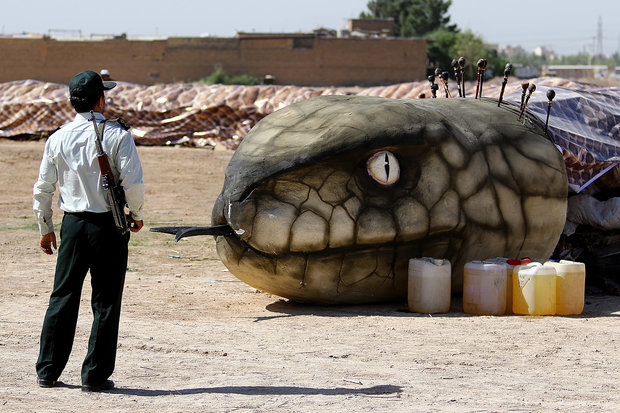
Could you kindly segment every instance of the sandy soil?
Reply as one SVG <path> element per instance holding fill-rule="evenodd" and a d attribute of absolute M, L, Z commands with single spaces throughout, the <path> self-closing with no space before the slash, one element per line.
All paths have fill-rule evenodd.
<path fill-rule="evenodd" d="M 91 394 L 80 391 L 80 368 L 90 328 L 89 287 L 85 288 L 73 354 L 57 388 L 44 389 L 37 387 L 34 365 L 37 356 L 40 328 L 52 284 L 55 256 L 47 256 L 38 249 L 38 236 L 31 208 L 31 189 L 35 179 L 44 142 L 15 142 L 0 139 L 0 267 L 0 411 L 174 411 L 312 411 L 348 412 L 353 411 L 620 411 L 620 297 L 587 295 L 584 315 L 575 317 L 479 317 L 461 313 L 459 300 L 454 298 L 452 313 L 433 316 L 409 313 L 405 303 L 372 306 L 316 307 L 297 304 L 258 291 L 235 279 L 217 258 L 212 237 L 194 237 L 176 244 L 171 236 L 143 231 L 132 236 L 116 369 L 113 377 L 118 387 L 110 393 Z M 184 148 L 140 147 L 147 191 L 145 222 L 147 227 L 171 224 L 208 224 L 212 205 L 223 183 L 223 172 L 232 152 Z"/>

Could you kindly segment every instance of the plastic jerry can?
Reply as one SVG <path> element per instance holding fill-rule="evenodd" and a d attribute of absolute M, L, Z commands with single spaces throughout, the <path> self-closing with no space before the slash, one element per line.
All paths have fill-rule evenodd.
<path fill-rule="evenodd" d="M 513 311 L 516 314 L 533 315 L 553 315 L 556 311 L 556 282 L 557 274 L 555 268 L 536 262 L 515 266 L 512 279 L 513 283 Z"/>
<path fill-rule="evenodd" d="M 505 262 L 507 277 L 507 291 L 506 310 L 506 314 L 513 314 L 513 287 L 512 276 L 515 266 L 527 264 L 531 262 L 531 258 L 523 258 L 519 259 L 507 259 Z"/>
<path fill-rule="evenodd" d="M 522 260 L 511 260 L 507 258 L 498 257 L 488 261 L 501 265 L 504 269 L 506 278 L 506 299 L 505 314 L 512 314 L 513 291 L 512 282 L 512 273 L 515 265 L 520 265 Z"/>
<path fill-rule="evenodd" d="M 506 297 L 507 275 L 505 266 L 494 262 L 473 261 L 466 264 L 464 268 L 463 291 L 463 309 L 465 313 L 480 315 L 501 315 L 505 314 L 506 306 Z"/>
<path fill-rule="evenodd" d="M 584 305 L 585 289 L 585 263 L 562 260 L 558 262 L 547 261 L 544 265 L 554 267 L 557 273 L 556 284 L 556 315 L 578 315 L 582 313 Z"/>
<path fill-rule="evenodd" d="M 435 313 L 445 313 L 449 312 L 451 295 L 451 265 L 448 260 L 425 257 L 423 258 L 409 259 L 408 286 L 408 307 L 411 312 L 426 313 L 430 314 Z"/>

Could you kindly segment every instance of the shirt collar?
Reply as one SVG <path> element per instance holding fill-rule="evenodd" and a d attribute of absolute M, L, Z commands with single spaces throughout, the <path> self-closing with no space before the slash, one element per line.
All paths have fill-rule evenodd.
<path fill-rule="evenodd" d="M 82 113 L 77 113 L 75 117 L 75 120 L 88 121 L 92 121 L 91 115 L 90 112 L 80 112 Z M 98 112 L 94 112 L 95 118 L 95 120 L 100 121 L 106 120 L 105 119 L 105 118 L 102 114 Z"/>

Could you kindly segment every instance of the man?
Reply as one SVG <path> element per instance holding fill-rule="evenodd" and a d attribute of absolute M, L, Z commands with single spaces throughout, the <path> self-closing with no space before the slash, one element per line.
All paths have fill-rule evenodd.
<path fill-rule="evenodd" d="M 111 79 L 109 70 L 105 69 L 102 69 L 100 72 L 100 74 L 102 78 L 103 81 L 110 81 L 113 79 Z"/>
<path fill-rule="evenodd" d="M 130 213 L 129 218 L 131 232 L 137 232 L 143 227 L 142 212 L 144 193 L 141 164 L 131 134 L 119 123 L 105 120 L 102 114 L 105 105 L 104 92 L 116 86 L 115 82 L 104 82 L 96 72 L 86 71 L 74 76 L 69 83 L 70 101 L 77 114 L 74 120 L 53 133 L 46 142 L 39 173 L 33 192 L 33 207 L 40 231 L 40 248 L 47 254 L 53 254 L 52 246 L 56 250 L 56 239 L 52 218 L 52 198 L 58 182 L 59 190 L 58 206 L 64 213 L 60 233 L 60 240 L 53 287 L 42 329 L 39 355 L 36 365 L 39 387 L 54 387 L 69 358 L 75 333 L 82 287 L 87 271 L 91 273 L 93 321 L 87 354 L 83 362 L 81 375 L 83 391 L 102 391 L 112 389 L 115 384 L 108 378 L 114 370 L 122 294 L 127 263 L 129 232 L 122 235 L 115 225 L 113 216 L 103 188 L 100 168 L 97 159 L 96 136 L 91 114 L 91 110 L 98 124 L 104 121 L 102 141 L 103 150 L 107 154 L 116 182 L 121 181 Z"/>

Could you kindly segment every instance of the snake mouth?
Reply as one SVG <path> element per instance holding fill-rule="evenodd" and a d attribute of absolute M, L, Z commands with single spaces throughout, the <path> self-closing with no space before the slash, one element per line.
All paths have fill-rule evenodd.
<path fill-rule="evenodd" d="M 331 249 L 315 252 L 294 252 L 283 254 L 270 254 L 253 248 L 237 236 L 220 236 L 216 238 L 217 252 L 224 265 L 240 280 L 260 290 L 300 302 L 311 302 L 317 304 L 350 304 L 374 302 L 388 302 L 406 299 L 409 259 L 424 256 L 439 256 L 452 255 L 460 247 L 460 239 L 446 235 L 440 238 L 420 240 L 416 242 L 383 244 L 379 245 L 359 245 L 348 248 Z"/>
<path fill-rule="evenodd" d="M 353 256 L 376 252 L 396 254 L 402 251 L 408 251 L 406 259 L 425 256 L 439 256 L 444 257 L 448 255 L 452 256 L 451 252 L 459 248 L 463 240 L 458 234 L 450 233 L 443 233 L 414 240 L 379 243 L 370 245 L 362 244 L 356 244 L 335 248 L 328 248 L 317 251 L 301 251 L 271 252 L 257 248 L 245 240 L 242 235 L 228 227 L 230 230 L 216 236 L 216 242 L 228 244 L 239 262 L 248 255 L 272 262 L 288 258 L 305 260 L 314 259 L 327 260 L 340 257 Z"/>

